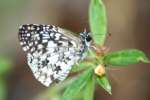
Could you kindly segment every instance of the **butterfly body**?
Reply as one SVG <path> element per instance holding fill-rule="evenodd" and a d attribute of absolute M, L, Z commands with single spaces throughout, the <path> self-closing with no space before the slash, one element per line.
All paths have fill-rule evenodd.
<path fill-rule="evenodd" d="M 66 30 L 52 25 L 45 25 L 29 24 L 25 24 L 27 25 L 22 25 L 19 30 L 19 37 L 20 43 L 23 49 L 27 54 L 27 61 L 36 79 L 42 83 L 43 85 L 48 86 L 53 82 L 57 82 L 62 81 L 67 77 L 72 67 L 75 63 L 80 61 L 80 60 L 84 59 L 84 54 L 90 46 L 91 38 L 86 32 L 80 33 L 80 37 L 77 37 L 72 34 L 72 32 Z"/>

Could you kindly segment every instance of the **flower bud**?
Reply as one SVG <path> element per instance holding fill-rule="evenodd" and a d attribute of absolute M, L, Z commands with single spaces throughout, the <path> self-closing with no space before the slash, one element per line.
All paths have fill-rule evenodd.
<path fill-rule="evenodd" d="M 97 66 L 94 70 L 95 74 L 99 76 L 101 76 L 105 74 L 105 67 L 104 66 L 100 64 L 100 65 Z"/>

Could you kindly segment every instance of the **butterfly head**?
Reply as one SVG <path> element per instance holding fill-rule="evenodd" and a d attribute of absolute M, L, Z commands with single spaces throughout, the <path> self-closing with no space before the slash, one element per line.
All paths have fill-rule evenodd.
<path fill-rule="evenodd" d="M 84 46 L 89 47 L 91 43 L 92 39 L 91 35 L 89 34 L 91 33 L 86 32 L 86 29 L 85 31 L 80 33 L 80 37 L 81 41 Z"/>

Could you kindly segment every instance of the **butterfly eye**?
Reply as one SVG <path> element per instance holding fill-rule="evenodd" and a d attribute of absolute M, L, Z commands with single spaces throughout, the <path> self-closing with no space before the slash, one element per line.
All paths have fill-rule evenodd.
<path fill-rule="evenodd" d="M 86 39 L 87 42 L 89 42 L 93 39 L 88 35 Z"/>

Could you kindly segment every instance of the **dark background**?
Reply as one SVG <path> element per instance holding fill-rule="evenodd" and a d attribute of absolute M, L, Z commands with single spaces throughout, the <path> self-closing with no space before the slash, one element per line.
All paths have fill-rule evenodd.
<path fill-rule="evenodd" d="M 21 48 L 18 39 L 17 33 L 20 25 L 28 23 L 51 24 L 65 28 L 78 33 L 84 30 L 84 28 L 88 28 L 88 12 L 89 0 L 0 0 L 0 54 L 8 57 L 12 60 L 13 64 L 12 69 L 8 76 L 7 80 L 8 90 L 7 100 L 30 100 L 33 98 L 39 93 L 47 89 L 35 80 L 26 62 L 26 58 L 24 53 Z M 150 0 L 104 0 L 107 9 L 108 23 L 108 32 L 111 33 L 111 37 L 107 41 L 108 47 L 110 47 L 111 51 L 115 51 L 130 48 L 134 48 L 142 50 L 146 53 L 150 59 Z M 150 69 L 149 64 L 137 64 L 135 65 L 131 65 L 126 68 L 107 68 L 108 73 L 112 86 L 112 95 L 107 94 L 102 88 L 98 87 L 95 93 L 95 100 L 150 100 Z"/>

